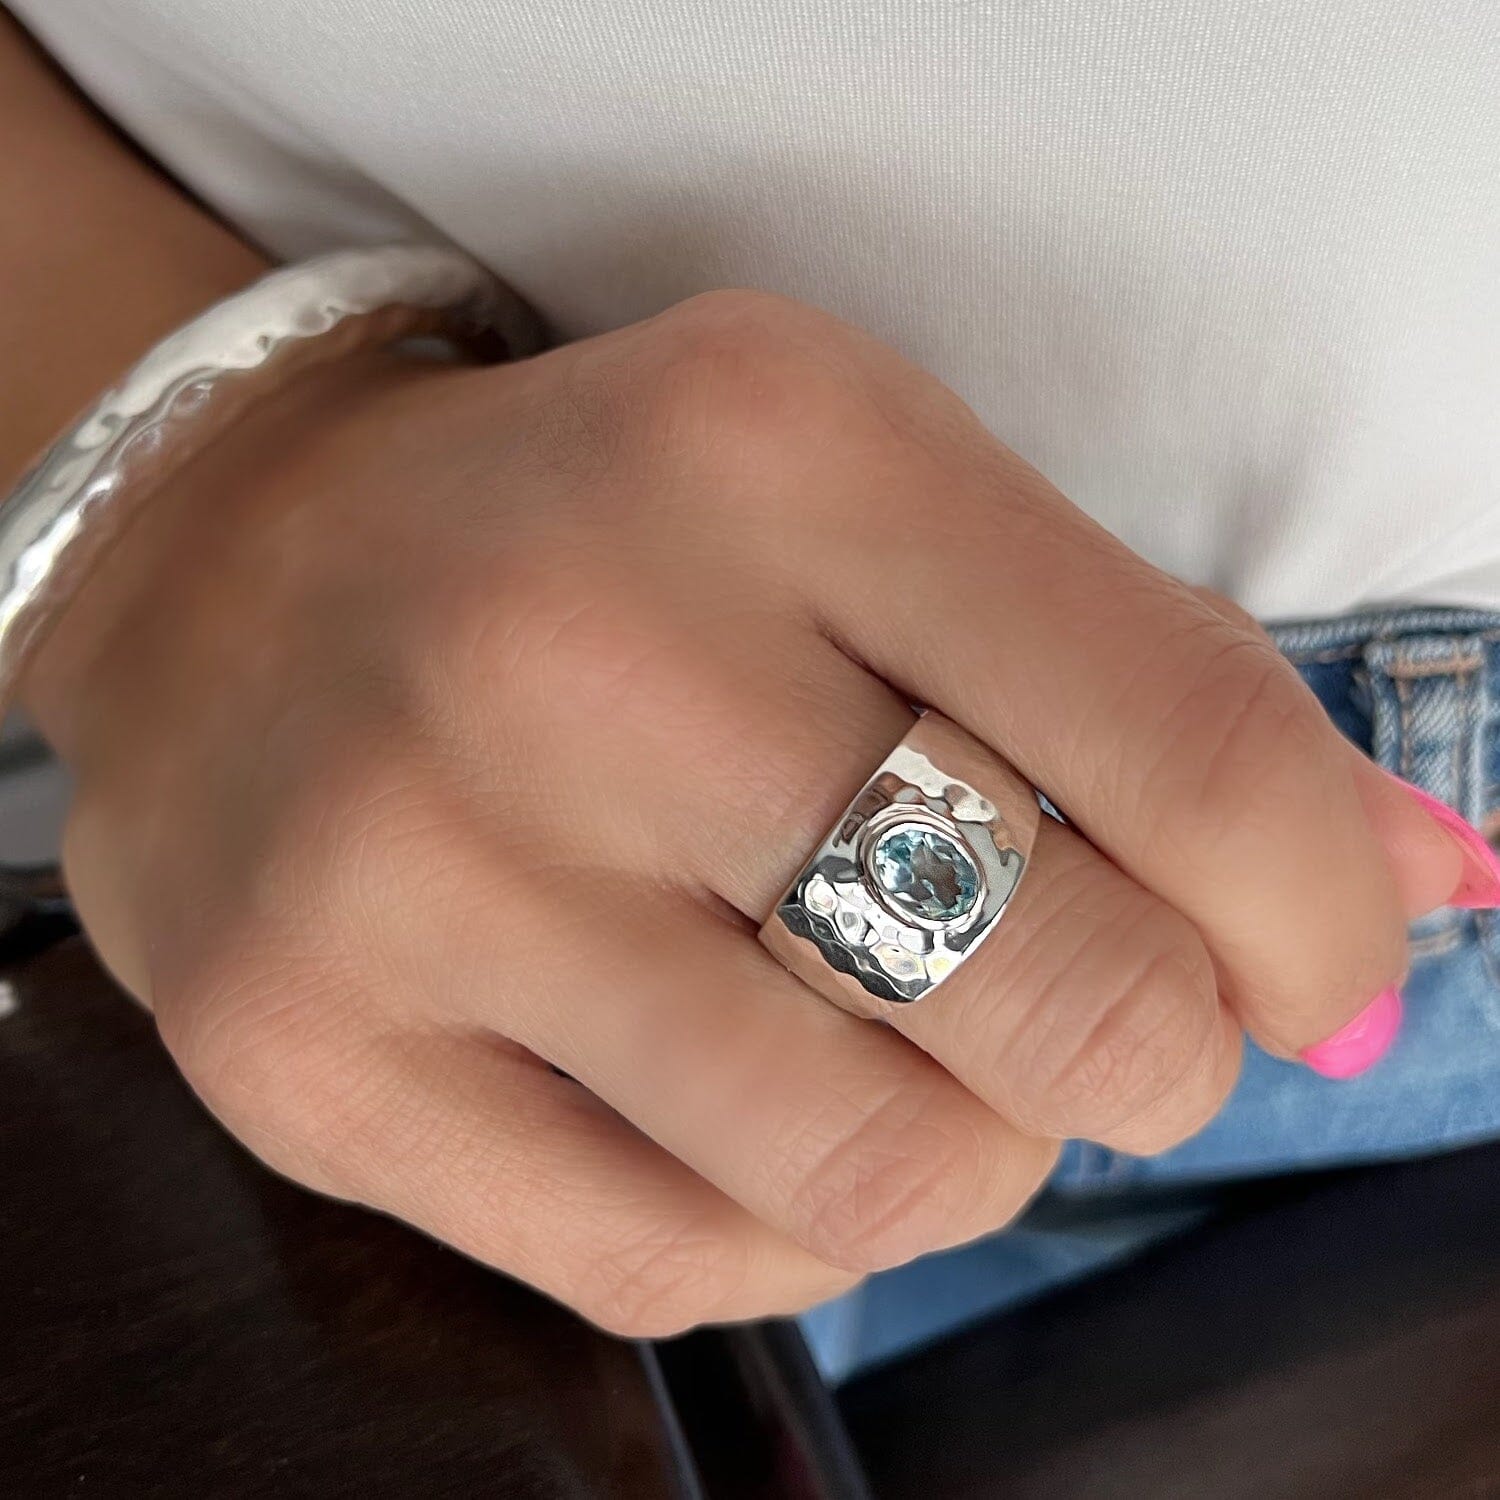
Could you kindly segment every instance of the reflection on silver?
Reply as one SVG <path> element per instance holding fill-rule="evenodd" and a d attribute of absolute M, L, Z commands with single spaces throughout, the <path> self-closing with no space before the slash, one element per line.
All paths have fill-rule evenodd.
<path fill-rule="evenodd" d="M 301 371 L 365 348 L 408 338 L 438 336 L 459 341 L 486 355 L 513 357 L 533 352 L 541 345 L 541 326 L 522 302 L 476 262 L 454 249 L 399 245 L 341 252 L 282 269 L 213 307 L 156 346 L 49 449 L 0 508 L 0 708 L 8 701 L 36 644 L 122 529 L 161 481 L 228 426 L 249 406 Z"/>
<path fill-rule="evenodd" d="M 955 972 L 999 921 L 1029 861 L 1041 813 L 1035 791 L 1006 763 L 941 715 L 928 711 L 884 761 L 786 889 L 760 933 L 761 941 L 792 971 L 828 999 L 857 1014 L 874 1018 L 924 997 Z M 977 877 L 978 894 L 970 906 L 954 901 L 949 918 L 903 910 L 881 887 L 871 867 L 872 852 L 890 832 L 908 827 L 931 830 L 967 856 Z"/>

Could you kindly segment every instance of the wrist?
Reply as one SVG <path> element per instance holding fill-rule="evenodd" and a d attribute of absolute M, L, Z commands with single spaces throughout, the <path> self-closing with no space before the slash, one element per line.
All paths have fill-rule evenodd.
<path fill-rule="evenodd" d="M 443 246 L 397 244 L 343 251 L 289 266 L 203 312 L 143 354 L 119 383 L 100 393 L 52 443 L 0 513 L 0 696 L 18 688 L 46 635 L 148 507 L 170 490 L 198 454 L 246 443 L 234 430 L 293 384 L 303 393 L 330 388 L 329 382 L 307 383 L 309 372 L 335 364 L 358 371 L 384 368 L 379 361 L 354 364 L 360 354 L 406 341 L 434 339 L 484 358 L 515 357 L 538 349 L 542 330 L 527 305 L 471 258 Z M 223 567 L 234 563 L 220 544 L 223 518 L 216 513 L 205 553 Z M 215 497 L 217 513 L 227 481 L 204 486 L 201 470 L 196 481 Z M 188 586 L 196 589 L 201 567 L 183 572 Z M 250 466 L 275 452 L 251 449 Z M 343 389 L 345 378 L 335 373 L 331 387 Z M 109 573 L 124 576 L 119 562 Z"/>

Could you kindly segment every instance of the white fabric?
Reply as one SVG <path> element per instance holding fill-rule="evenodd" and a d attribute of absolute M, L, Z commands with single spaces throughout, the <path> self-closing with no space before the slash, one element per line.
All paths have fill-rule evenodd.
<path fill-rule="evenodd" d="M 1490 0 L 109 0 L 19 0 L 12 5 L 104 106 L 188 183 L 256 239 L 283 255 L 435 229 L 489 262 L 570 336 L 622 324 L 710 286 L 754 285 L 805 298 L 879 333 L 957 388 L 991 428 L 1117 534 L 1165 568 L 1223 589 L 1263 616 L 1321 614 L 1387 601 L 1500 604 L 1500 6 Z"/>

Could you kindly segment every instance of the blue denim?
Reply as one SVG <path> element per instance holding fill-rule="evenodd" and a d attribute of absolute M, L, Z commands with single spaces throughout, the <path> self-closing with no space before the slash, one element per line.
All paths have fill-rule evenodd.
<path fill-rule="evenodd" d="M 1500 921 L 1496 914 L 1446 909 L 1422 919 L 1412 928 L 1413 968 L 1405 989 L 1406 1023 L 1391 1053 L 1366 1076 L 1334 1082 L 1248 1046 L 1240 1082 L 1218 1118 L 1192 1140 L 1154 1158 L 1136 1158 L 1086 1142 L 1069 1142 L 1037 1207 L 1013 1227 L 986 1240 L 872 1277 L 860 1288 L 804 1315 L 803 1330 L 824 1374 L 835 1380 L 912 1349 L 973 1320 L 1132 1255 L 1210 1214 L 1215 1183 L 1445 1151 L 1500 1135 Z M 1487 832 L 1500 823 L 1500 615 L 1444 609 L 1406 609 L 1279 627 L 1272 633 L 1342 731 L 1376 761 L 1448 803 Z"/>

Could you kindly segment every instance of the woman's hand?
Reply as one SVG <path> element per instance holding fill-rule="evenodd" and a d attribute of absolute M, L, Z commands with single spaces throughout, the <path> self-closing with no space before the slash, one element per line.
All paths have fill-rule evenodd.
<path fill-rule="evenodd" d="M 957 398 L 886 348 L 825 316 L 766 296 L 705 296 L 639 325 L 508 368 L 433 370 L 373 360 L 298 387 L 199 460 L 123 543 L 48 644 L 29 697 L 79 777 L 66 866 L 83 917 L 108 966 L 152 1008 L 181 1067 L 224 1122 L 269 1163 L 315 1188 L 384 1208 L 631 1335 L 802 1308 L 878 1268 L 996 1229 L 1037 1189 L 1067 1135 L 1152 1153 L 1211 1117 L 1236 1077 L 1242 1027 L 1288 1057 L 1334 1032 L 1404 974 L 1406 919 L 1447 899 L 1462 873 L 1459 847 L 1340 738 L 1294 673 L 1252 628 L 1142 563 L 989 437 Z M 755 930 L 790 874 L 911 720 L 910 700 L 936 706 L 1003 754 L 1068 812 L 1072 828 L 1044 820 L 1029 873 L 998 931 L 938 993 L 883 1027 L 854 1019 L 813 996 L 757 946 Z"/>

